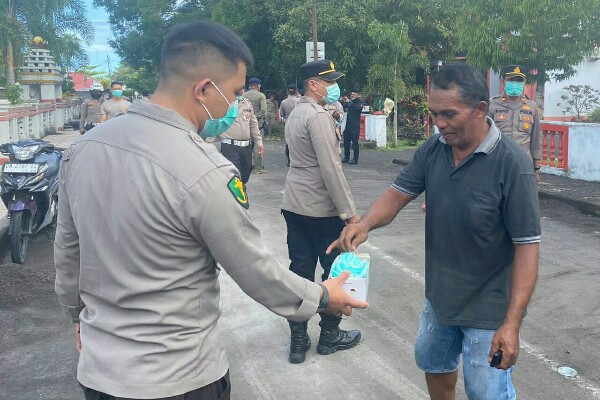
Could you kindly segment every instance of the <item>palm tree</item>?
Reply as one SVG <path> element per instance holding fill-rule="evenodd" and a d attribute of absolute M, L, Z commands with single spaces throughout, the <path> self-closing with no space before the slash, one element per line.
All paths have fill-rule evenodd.
<path fill-rule="evenodd" d="M 60 39 L 61 50 L 55 58 L 57 64 L 63 68 L 68 73 L 74 70 L 78 70 L 84 66 L 89 64 L 89 58 L 85 50 L 79 37 L 75 34 L 71 33 L 67 33 Z"/>
<path fill-rule="evenodd" d="M 29 41 L 33 36 L 40 36 L 49 42 L 49 47 L 58 60 L 65 59 L 63 49 L 69 46 L 61 45 L 64 40 L 72 40 L 74 37 L 64 36 L 70 33 L 77 33 L 84 41 L 89 43 L 93 40 L 94 32 L 93 26 L 86 16 L 86 9 L 83 0 L 0 0 L 0 34 L 1 40 L 0 45 L 6 64 L 7 85 L 13 85 L 15 81 L 15 58 L 19 61 L 26 48 Z"/>

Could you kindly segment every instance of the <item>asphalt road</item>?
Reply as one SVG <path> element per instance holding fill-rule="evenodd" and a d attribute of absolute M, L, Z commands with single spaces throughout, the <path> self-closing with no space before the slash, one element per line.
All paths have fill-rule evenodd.
<path fill-rule="evenodd" d="M 370 309 L 357 311 L 342 323 L 343 327 L 361 329 L 364 340 L 354 349 L 323 357 L 311 349 L 304 364 L 292 365 L 287 362 L 289 328 L 285 320 L 272 314 L 246 296 L 225 273 L 222 278 L 222 299 L 223 313 L 220 324 L 223 339 L 228 345 L 234 399 L 325 400 L 360 399 L 428 399 L 423 373 L 416 368 L 413 357 L 414 345 L 424 293 L 424 218 L 419 199 L 408 206 L 391 225 L 374 232 L 361 250 L 370 252 L 372 265 L 369 293 Z M 600 218 L 586 216 L 559 202 L 544 200 L 542 204 L 543 234 L 539 282 L 522 329 L 522 350 L 513 376 L 519 399 L 600 399 L 600 372 L 597 358 L 600 353 L 600 297 L 597 289 L 600 284 Z M 35 238 L 24 266 L 11 264 L 7 254 L 6 237 L 0 239 L 0 372 L 0 399 L 82 399 L 75 377 L 77 357 L 72 326 L 60 312 L 53 290 L 54 276 L 51 244 L 43 234 Z M 287 264 L 286 228 L 279 211 L 286 170 L 281 142 L 268 142 L 265 165 L 269 173 L 252 175 L 248 188 L 252 216 L 261 229 L 263 238 L 282 263 Z M 359 210 L 363 212 L 389 185 L 400 169 L 385 152 L 364 152 L 359 165 L 344 167 Z M 561 376 L 554 370 L 564 364 L 578 370 L 578 377 L 570 380 Z M 318 339 L 318 321 L 315 317 L 308 326 L 314 344 Z M 457 399 L 465 399 L 463 387 L 459 385 Z"/>

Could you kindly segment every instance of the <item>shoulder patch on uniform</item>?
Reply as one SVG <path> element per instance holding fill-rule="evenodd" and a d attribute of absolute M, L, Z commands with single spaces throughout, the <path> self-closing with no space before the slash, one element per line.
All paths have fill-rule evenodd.
<path fill-rule="evenodd" d="M 228 183 L 228 187 L 237 202 L 246 209 L 250 208 L 246 192 L 244 186 L 242 182 L 238 176 L 233 176 Z"/>

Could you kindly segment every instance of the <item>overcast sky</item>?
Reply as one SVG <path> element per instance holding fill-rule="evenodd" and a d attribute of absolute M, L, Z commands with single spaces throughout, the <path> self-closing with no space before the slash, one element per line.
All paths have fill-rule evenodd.
<path fill-rule="evenodd" d="M 94 41 L 91 46 L 85 45 L 88 53 L 91 65 L 95 65 L 104 64 L 97 69 L 108 72 L 107 57 L 108 56 L 110 60 L 110 67 L 113 71 L 118 66 L 119 58 L 110 46 L 108 42 L 112 35 L 110 26 L 108 20 L 108 15 L 103 8 L 93 8 L 93 0 L 84 0 L 86 5 L 88 18 L 92 23 L 95 29 L 95 36 Z"/>

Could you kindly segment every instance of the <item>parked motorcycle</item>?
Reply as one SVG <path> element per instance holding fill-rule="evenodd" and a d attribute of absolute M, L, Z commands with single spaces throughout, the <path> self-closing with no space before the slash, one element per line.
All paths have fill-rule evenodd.
<path fill-rule="evenodd" d="M 25 259 L 29 241 L 36 233 L 45 228 L 49 237 L 51 228 L 55 226 L 58 200 L 58 177 L 60 161 L 63 153 L 56 151 L 53 144 L 40 140 L 22 140 L 18 142 L 0 145 L 0 152 L 9 156 L 10 161 L 3 165 L 0 181 L 0 196 L 8 211 L 11 257 L 13 262 L 22 264 Z"/>

